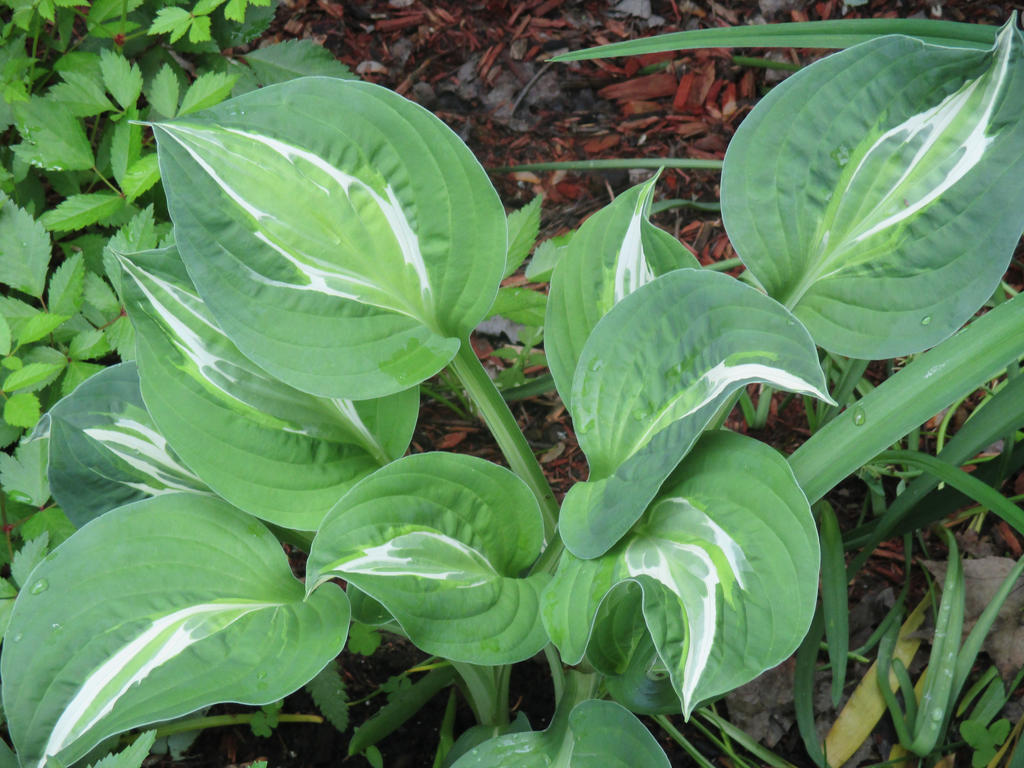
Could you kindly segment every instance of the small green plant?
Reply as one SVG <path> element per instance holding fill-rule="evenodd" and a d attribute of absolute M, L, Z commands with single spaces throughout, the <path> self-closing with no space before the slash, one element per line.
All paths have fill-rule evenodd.
<path fill-rule="evenodd" d="M 529 446 L 468 340 L 490 310 L 510 265 L 507 218 L 486 175 L 457 136 L 430 114 L 376 85 L 309 77 L 255 91 L 186 117 L 153 124 L 175 242 L 141 252 L 118 251 L 125 302 L 137 334 L 136 360 L 96 374 L 53 408 L 47 421 L 52 492 L 80 529 L 33 569 L 14 606 L 2 657 L 3 701 L 21 764 L 38 767 L 74 762 L 105 737 L 225 700 L 267 705 L 312 680 L 344 647 L 351 621 L 400 634 L 441 661 L 354 736 L 349 750 L 380 759 L 374 744 L 432 695 L 457 680 L 479 722 L 437 759 L 459 768 L 537 764 L 666 766 L 667 758 L 634 713 L 683 713 L 749 680 L 793 653 L 813 621 L 818 583 L 819 540 L 809 503 L 944 406 L 1024 355 L 1024 303 L 1008 300 L 946 342 L 994 291 L 1024 225 L 1024 36 L 1010 23 L 988 52 L 958 49 L 897 37 L 878 39 L 823 60 L 780 85 L 744 122 L 725 159 L 722 207 L 734 245 L 760 290 L 699 266 L 685 247 L 647 221 L 655 180 L 633 188 L 585 222 L 554 265 L 543 324 L 546 359 L 591 469 L 558 505 Z M 838 354 L 867 358 L 906 355 L 939 344 L 817 433 L 789 461 L 763 443 L 718 428 L 745 385 L 759 382 L 831 403 L 815 344 Z M 438 452 L 405 456 L 418 412 L 418 385 L 443 369 L 457 377 L 501 447 L 510 469 L 469 456 Z M 548 660 L 558 706 L 546 731 L 510 719 L 508 689 L 515 664 L 542 652 Z M 305 580 L 294 579 L 280 540 L 309 550 Z M 1021 516 L 991 505 L 1021 530 Z"/>

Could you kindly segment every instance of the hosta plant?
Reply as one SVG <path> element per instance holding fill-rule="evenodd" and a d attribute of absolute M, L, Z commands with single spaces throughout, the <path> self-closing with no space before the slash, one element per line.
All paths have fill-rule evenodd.
<path fill-rule="evenodd" d="M 666 757 L 632 712 L 682 712 L 743 683 L 792 654 L 811 622 L 817 590 L 818 536 L 808 503 L 918 423 L 1024 353 L 1024 304 L 1010 300 L 894 377 L 866 409 L 839 417 L 789 461 L 765 444 L 718 428 L 741 387 L 759 382 L 830 402 L 815 345 L 860 358 L 906 355 L 939 343 L 969 318 L 995 288 L 1024 224 L 1024 36 L 1009 24 L 989 52 L 933 46 L 901 37 L 880 39 L 827 58 L 777 87 L 744 123 L 726 157 L 722 210 L 735 246 L 761 290 L 699 267 L 682 245 L 647 221 L 655 181 L 631 189 L 581 227 L 554 268 L 545 319 L 546 356 L 591 471 L 558 505 L 527 442 L 469 344 L 469 334 L 489 312 L 508 263 L 506 217 L 487 176 L 455 135 L 432 115 L 383 88 L 356 82 L 313 77 L 266 88 L 176 120 L 153 124 L 175 243 L 148 252 L 119 254 L 125 298 L 137 336 L 137 361 L 99 373 L 54 408 L 47 421 L 52 489 L 80 529 L 35 568 L 15 604 L 2 658 L 4 708 L 21 764 L 66 766 L 108 736 L 222 701 L 266 705 L 304 684 L 343 649 L 352 618 L 405 636 L 425 652 L 449 661 L 483 729 L 470 729 L 447 759 L 454 766 L 668 765 Z M 406 455 L 417 412 L 417 385 L 446 369 L 459 379 L 503 450 L 509 469 L 477 458 L 440 452 Z M 509 723 L 508 682 L 514 664 L 544 652 L 558 703 L 550 727 L 537 733 Z M 280 540 L 309 550 L 304 581 L 294 578 Z"/>

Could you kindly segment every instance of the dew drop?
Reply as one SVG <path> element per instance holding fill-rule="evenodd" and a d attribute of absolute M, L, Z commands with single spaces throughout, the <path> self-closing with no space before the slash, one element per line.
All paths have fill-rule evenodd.
<path fill-rule="evenodd" d="M 831 156 L 835 161 L 838 167 L 842 168 L 849 162 L 850 156 L 850 150 L 848 146 L 844 145 L 839 145 L 831 154 Z"/>
<path fill-rule="evenodd" d="M 12 639 L 12 641 L 16 643 L 21 641 L 23 636 L 21 633 L 17 633 Z"/>
<path fill-rule="evenodd" d="M 853 411 L 853 415 L 852 417 L 854 426 L 861 426 L 865 424 L 866 420 L 866 415 L 863 409 L 858 406 Z"/>
<path fill-rule="evenodd" d="M 48 589 L 49 585 L 47 579 L 40 579 L 31 587 L 30 592 L 31 594 L 36 595 L 40 594 L 44 592 Z"/>
<path fill-rule="evenodd" d="M 932 320 L 932 316 L 925 316 L 921 321 L 921 326 L 926 326 L 930 324 Z"/>

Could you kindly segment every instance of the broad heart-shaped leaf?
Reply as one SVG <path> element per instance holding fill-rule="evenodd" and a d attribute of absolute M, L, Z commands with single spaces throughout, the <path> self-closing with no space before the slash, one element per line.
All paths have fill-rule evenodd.
<path fill-rule="evenodd" d="M 443 453 L 409 455 L 379 470 L 357 484 L 324 519 L 315 538 L 307 564 L 307 584 L 311 587 L 338 576 L 384 605 L 416 645 L 428 653 L 475 664 L 507 664 L 531 657 L 548 642 L 539 615 L 539 593 L 548 579 L 544 573 L 520 577 L 541 552 L 543 533 L 539 506 L 526 484 L 508 470 L 472 456 Z"/>
<path fill-rule="evenodd" d="M 669 768 L 670 763 L 650 731 L 630 712 L 615 702 L 587 699 L 570 708 L 561 705 L 548 728 L 541 732 L 512 733 L 490 739 L 467 753 L 454 763 L 452 768 Z"/>
<path fill-rule="evenodd" d="M 604 554 L 637 521 L 662 484 L 735 389 L 756 381 L 829 400 L 814 344 L 806 330 L 782 306 L 752 288 L 720 273 L 683 269 L 662 275 L 621 300 L 597 325 L 583 348 L 573 381 L 570 410 L 581 446 L 590 464 L 590 480 L 575 485 L 563 501 L 559 529 L 566 546 L 578 557 L 589 558 Z"/>
<path fill-rule="evenodd" d="M 585 342 L 598 321 L 620 300 L 657 276 L 679 268 L 698 267 L 698 262 L 676 238 L 651 224 L 647 220 L 657 178 L 656 176 L 618 196 L 613 202 L 589 218 L 574 235 L 552 274 L 545 321 L 545 350 L 549 367 L 563 402 L 570 403 L 573 375 Z"/>
<path fill-rule="evenodd" d="M 669 479 L 640 522 L 609 552 L 599 559 L 581 560 L 566 551 L 544 595 L 543 621 L 566 663 L 575 664 L 583 657 L 593 634 L 600 635 L 601 653 L 591 658 L 610 674 L 623 673 L 638 642 L 637 627 L 629 622 L 625 603 L 609 592 L 639 587 L 642 595 L 641 615 L 686 715 L 702 700 L 736 687 L 783 660 L 801 641 L 813 614 L 817 587 L 818 541 L 809 506 L 785 460 L 771 448 L 743 436 L 723 431 L 707 433 Z M 623 650 L 616 661 L 615 644 Z"/>
<path fill-rule="evenodd" d="M 275 701 L 307 682 L 344 646 L 350 613 L 344 592 L 332 585 L 306 596 L 277 540 L 260 522 L 213 497 L 173 493 L 121 507 L 89 523 L 47 557 L 36 569 L 15 603 L 2 657 L 3 699 L 10 732 L 23 766 L 43 767 L 51 756 L 70 765 L 106 736 L 183 714 L 225 700 L 260 705 Z"/>
<path fill-rule="evenodd" d="M 84 382 L 49 411 L 37 432 L 49 432 L 49 483 L 54 499 L 78 528 L 96 517 L 124 504 L 153 496 L 176 492 L 211 494 L 206 485 L 182 463 L 153 423 L 141 396 L 136 364 L 132 362 L 108 367 Z"/>
<path fill-rule="evenodd" d="M 357 402 L 311 396 L 277 380 L 240 353 L 215 322 L 194 289 L 174 247 L 122 257 L 125 302 L 137 333 L 137 354 L 143 396 L 152 418 L 175 451 L 217 493 L 242 510 L 284 527 L 311 530 L 357 480 L 406 452 L 418 414 L 418 388 L 375 400 Z"/>
<path fill-rule="evenodd" d="M 858 45 L 813 64 L 776 87 L 745 120 L 728 147 L 722 181 L 723 219 L 737 252 L 768 293 L 790 308 L 808 327 L 817 343 L 833 352 L 868 359 L 905 355 L 932 346 L 961 326 L 990 295 L 1004 271 L 1024 226 L 1024 36 L 1012 20 L 1000 31 L 994 49 L 987 53 L 925 44 L 906 37 L 887 37 Z"/>
<path fill-rule="evenodd" d="M 312 76 L 253 91 L 185 119 L 155 125 L 162 177 L 179 249 L 195 285 L 221 327 L 245 355 L 277 377 L 299 389 L 323 396 L 366 400 L 407 389 L 442 369 L 491 306 L 504 269 L 507 237 L 504 210 L 483 169 L 456 135 L 429 112 L 385 89 L 363 82 Z"/>

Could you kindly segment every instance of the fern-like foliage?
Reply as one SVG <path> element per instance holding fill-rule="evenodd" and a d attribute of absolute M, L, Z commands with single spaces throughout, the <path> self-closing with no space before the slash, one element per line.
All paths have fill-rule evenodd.
<path fill-rule="evenodd" d="M 348 699 L 346 688 L 336 660 L 332 660 L 323 670 L 306 685 L 306 689 L 325 718 L 336 728 L 343 733 L 347 730 L 349 722 Z"/>

